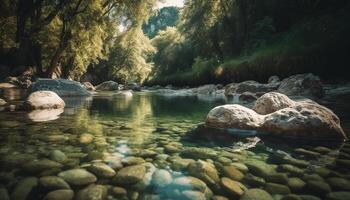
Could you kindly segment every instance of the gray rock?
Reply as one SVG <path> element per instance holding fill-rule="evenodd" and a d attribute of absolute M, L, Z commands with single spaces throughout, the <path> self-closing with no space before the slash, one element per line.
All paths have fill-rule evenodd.
<path fill-rule="evenodd" d="M 44 200 L 72 200 L 74 196 L 74 191 L 69 189 L 61 189 L 59 190 L 55 190 L 48 193 L 44 198 Z"/>
<path fill-rule="evenodd" d="M 289 107 L 294 105 L 295 103 L 294 101 L 290 99 L 285 95 L 280 93 L 274 92 L 269 92 L 258 98 L 253 107 L 253 110 L 260 114 L 264 115 L 272 113 L 281 109 Z"/>
<path fill-rule="evenodd" d="M 95 90 L 106 91 L 110 91 L 119 90 L 119 84 L 113 81 L 107 81 L 105 82 L 104 82 L 100 84 L 95 87 L 97 89 Z"/>
<path fill-rule="evenodd" d="M 127 194 L 127 190 L 121 187 L 112 187 L 114 188 L 110 188 L 112 189 L 110 190 L 113 196 L 117 198 L 125 198 Z"/>
<path fill-rule="evenodd" d="M 51 91 L 39 91 L 31 93 L 24 103 L 24 107 L 27 109 L 32 110 L 53 109 L 61 109 L 65 107 L 65 102 L 55 93 Z"/>
<path fill-rule="evenodd" d="M 102 178 L 109 178 L 115 176 L 116 172 L 111 167 L 106 164 L 102 163 L 93 163 L 92 165 L 88 167 L 88 170 L 97 176 L 97 177 Z"/>
<path fill-rule="evenodd" d="M 146 167 L 142 165 L 135 165 L 127 167 L 126 167 L 117 172 L 117 175 L 113 178 L 113 182 L 114 182 L 117 184 L 126 185 L 130 185 L 135 184 L 143 180 L 144 177 L 146 173 Z"/>
<path fill-rule="evenodd" d="M 39 91 L 50 91 L 54 92 L 61 97 L 66 96 L 88 96 L 92 95 L 78 82 L 64 79 L 55 79 L 57 80 L 51 79 L 45 79 L 41 78 L 36 80 L 36 82 L 32 84 L 31 89 L 32 92 Z"/>
<path fill-rule="evenodd" d="M 45 188 L 49 190 L 67 189 L 70 189 L 70 187 L 62 178 L 55 176 L 44 176 L 39 179 L 39 181 L 40 185 Z"/>
<path fill-rule="evenodd" d="M 143 158 L 139 157 L 136 157 L 131 156 L 124 158 L 121 160 L 122 164 L 128 166 L 132 165 L 136 165 L 141 164 L 146 162 Z"/>
<path fill-rule="evenodd" d="M 100 185 L 99 185 L 92 184 L 87 187 L 79 191 L 77 195 L 76 200 L 102 200 L 106 199 L 107 195 L 107 190 L 106 186 Z"/>
<path fill-rule="evenodd" d="M 161 169 L 159 169 L 155 171 L 152 178 L 152 184 L 158 187 L 162 188 L 168 186 L 173 181 L 172 176 L 167 170 Z"/>
<path fill-rule="evenodd" d="M 228 96 L 233 96 L 236 94 L 240 94 L 244 92 L 252 92 L 250 93 L 264 92 L 264 93 L 272 91 L 277 90 L 279 84 L 262 84 L 255 81 L 243 81 L 245 82 L 237 83 L 232 83 L 226 86 L 225 87 L 225 95 Z"/>
<path fill-rule="evenodd" d="M 274 83 L 279 83 L 280 82 L 280 78 L 277 76 L 271 76 L 270 78 L 269 76 L 268 82 L 269 84 Z"/>
<path fill-rule="evenodd" d="M 263 190 L 255 188 L 247 190 L 241 198 L 240 200 L 273 200 L 272 196 L 270 194 Z"/>
<path fill-rule="evenodd" d="M 31 192 L 33 188 L 35 188 L 38 184 L 38 179 L 35 177 L 28 177 L 19 181 L 13 190 L 11 194 L 11 199 L 16 200 L 26 200 L 28 196 Z"/>
<path fill-rule="evenodd" d="M 70 184 L 78 186 L 85 185 L 96 182 L 97 180 L 96 176 L 92 174 L 84 169 L 72 169 L 70 170 L 64 171 L 59 173 L 58 176 L 60 177 Z"/>

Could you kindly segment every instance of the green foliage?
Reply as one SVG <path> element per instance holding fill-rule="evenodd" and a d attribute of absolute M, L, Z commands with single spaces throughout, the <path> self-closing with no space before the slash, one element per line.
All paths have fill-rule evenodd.
<path fill-rule="evenodd" d="M 159 31 L 164 30 L 168 27 L 171 26 L 175 26 L 178 20 L 179 16 L 179 8 L 175 7 L 164 7 L 157 11 L 156 11 L 154 15 L 150 17 L 147 23 L 143 24 L 143 28 L 142 26 L 143 31 L 149 38 L 153 38 L 157 35 Z"/>

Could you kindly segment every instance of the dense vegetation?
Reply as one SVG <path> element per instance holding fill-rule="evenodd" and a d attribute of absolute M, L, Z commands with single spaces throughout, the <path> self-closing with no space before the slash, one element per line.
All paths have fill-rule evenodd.
<path fill-rule="evenodd" d="M 30 72 L 36 76 L 71 78 L 77 80 L 88 80 L 96 83 L 106 80 L 115 80 L 119 82 L 144 82 L 152 84 L 197 85 L 207 83 L 225 83 L 250 79 L 264 81 L 271 75 L 285 76 L 301 72 L 311 72 L 329 77 L 346 77 L 344 70 L 350 63 L 347 58 L 350 46 L 350 3 L 345 0 L 296 0 L 292 1 L 284 0 L 214 0 L 210 1 L 194 0 L 186 0 L 183 8 L 169 7 L 154 11 L 156 0 L 132 0 L 128 1 L 110 0 L 61 0 L 57 1 L 45 0 L 17 0 L 15 5 L 9 0 L 4 0 L 0 8 L 0 64 L 10 66 L 6 73 L 1 72 L 2 76 L 7 75 L 18 75 Z M 118 26 L 124 29 L 120 31 Z"/>

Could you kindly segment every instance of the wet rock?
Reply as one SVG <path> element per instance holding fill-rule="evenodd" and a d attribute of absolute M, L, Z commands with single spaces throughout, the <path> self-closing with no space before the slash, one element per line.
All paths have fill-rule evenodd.
<path fill-rule="evenodd" d="M 233 180 L 240 181 L 244 178 L 244 174 L 241 172 L 234 166 L 228 165 L 230 166 L 224 166 L 222 169 L 223 175 Z"/>
<path fill-rule="evenodd" d="M 7 102 L 3 99 L 0 98 L 0 106 L 3 106 L 7 104 Z"/>
<path fill-rule="evenodd" d="M 88 170 L 97 176 L 97 177 L 102 178 L 108 178 L 112 177 L 116 175 L 116 173 L 111 167 L 106 164 L 102 163 L 93 163 L 92 165 L 88 167 Z"/>
<path fill-rule="evenodd" d="M 97 89 L 89 82 L 83 82 L 82 84 L 85 89 L 89 91 L 94 91 Z"/>
<path fill-rule="evenodd" d="M 301 197 L 297 196 L 299 195 L 291 194 L 289 194 L 285 196 L 280 200 L 302 200 Z"/>
<path fill-rule="evenodd" d="M 241 198 L 241 200 L 259 200 L 257 199 L 262 200 L 273 200 L 272 196 L 270 194 L 263 190 L 255 188 L 247 190 Z"/>
<path fill-rule="evenodd" d="M 181 177 L 174 179 L 173 184 L 172 182 L 173 187 L 184 190 L 194 190 L 203 192 L 207 189 L 207 185 L 204 182 L 197 178 L 189 176 L 183 176 L 185 177 Z"/>
<path fill-rule="evenodd" d="M 177 153 L 182 151 L 182 148 L 181 147 L 169 144 L 170 145 L 164 145 L 164 151 L 167 153 Z"/>
<path fill-rule="evenodd" d="M 308 191 L 314 192 L 317 196 L 322 196 L 326 195 L 326 194 L 331 192 L 331 188 L 327 183 L 319 181 L 307 181 L 306 187 Z"/>
<path fill-rule="evenodd" d="M 38 179 L 35 177 L 28 177 L 19 181 L 13 190 L 11 194 L 11 199 L 16 200 L 26 200 L 33 189 L 34 188 L 38 185 Z"/>
<path fill-rule="evenodd" d="M 62 162 L 66 160 L 67 158 L 67 156 L 62 151 L 58 150 L 53 150 L 50 154 L 50 159 L 57 162 Z"/>
<path fill-rule="evenodd" d="M 183 199 L 188 200 L 207 200 L 207 199 L 204 193 L 203 192 L 188 190 L 186 190 L 182 192 Z"/>
<path fill-rule="evenodd" d="M 181 171 L 187 168 L 190 163 L 196 161 L 192 159 L 182 159 L 181 157 L 178 157 L 170 159 L 171 163 L 171 168 L 176 171 Z"/>
<path fill-rule="evenodd" d="M 95 87 L 97 89 L 95 90 L 106 91 L 110 91 L 119 90 L 119 84 L 113 81 L 107 81 L 105 82 L 104 82 L 100 84 Z"/>
<path fill-rule="evenodd" d="M 7 189 L 3 187 L 0 187 L 0 196 L 2 199 L 3 200 L 10 200 L 10 199 Z"/>
<path fill-rule="evenodd" d="M 324 179 L 320 176 L 317 174 L 306 174 L 302 177 L 304 181 L 317 181 L 324 182 Z"/>
<path fill-rule="evenodd" d="M 288 164 L 281 164 L 283 165 L 279 165 L 279 170 L 284 171 L 282 172 L 286 172 L 294 176 L 302 176 L 304 174 L 304 170 L 292 165 Z"/>
<path fill-rule="evenodd" d="M 55 190 L 48 193 L 44 198 L 44 200 L 72 200 L 74 196 L 74 191 L 69 189 L 61 189 L 59 190 Z"/>
<path fill-rule="evenodd" d="M 330 185 L 333 190 L 350 191 L 350 181 L 349 181 L 346 179 L 338 177 L 331 177 L 327 179 L 327 183 Z"/>
<path fill-rule="evenodd" d="M 88 133 L 83 133 L 85 134 L 81 134 L 79 138 L 79 143 L 83 144 L 87 144 L 91 143 L 94 139 L 94 136 L 93 135 Z"/>
<path fill-rule="evenodd" d="M 274 83 L 279 83 L 280 82 L 280 78 L 277 76 L 271 76 L 270 78 L 269 76 L 268 82 L 269 84 Z"/>
<path fill-rule="evenodd" d="M 302 200 L 322 200 L 320 198 L 312 195 L 299 195 L 299 198 L 300 196 Z"/>
<path fill-rule="evenodd" d="M 238 182 L 237 182 L 225 177 L 222 177 L 220 183 L 221 185 L 224 190 L 228 193 L 234 197 L 239 197 L 243 195 L 244 191 L 241 184 Z"/>
<path fill-rule="evenodd" d="M 62 166 L 62 164 L 58 163 L 58 162 L 46 159 L 41 159 L 43 160 L 35 160 L 30 162 L 26 164 L 24 164 L 23 169 L 28 172 L 31 173 L 38 173 L 42 172 L 46 170 L 56 169 L 60 169 Z"/>
<path fill-rule="evenodd" d="M 24 103 L 24 105 L 27 109 L 32 110 L 52 109 L 57 109 L 64 108 L 65 106 L 65 102 L 55 93 L 51 91 L 39 91 L 31 93 Z"/>
<path fill-rule="evenodd" d="M 240 102 L 243 102 L 248 103 L 253 102 L 259 98 L 253 93 L 249 92 L 242 92 L 244 93 L 240 94 L 238 98 Z"/>
<path fill-rule="evenodd" d="M 229 198 L 223 196 L 215 195 L 210 199 L 215 200 L 229 200 Z"/>
<path fill-rule="evenodd" d="M 85 185 L 96 182 L 97 180 L 96 176 L 92 174 L 84 169 L 72 169 L 70 170 L 64 171 L 58 174 L 59 178 L 60 177 L 70 184 L 78 186 Z"/>
<path fill-rule="evenodd" d="M 327 193 L 326 200 L 349 200 L 350 198 L 350 192 L 332 192 L 328 194 Z"/>
<path fill-rule="evenodd" d="M 206 184 L 213 185 L 219 182 L 220 179 L 217 171 L 214 165 L 210 163 L 204 161 L 198 160 L 200 161 L 192 162 L 190 163 L 187 168 L 190 175 L 198 178 L 204 181 Z"/>
<path fill-rule="evenodd" d="M 36 82 L 31 85 L 31 91 L 35 92 L 36 91 L 51 91 L 62 97 L 63 96 L 88 96 L 92 95 L 78 82 L 64 79 L 50 79 L 38 78 Z"/>
<path fill-rule="evenodd" d="M 307 150 L 302 148 L 298 148 L 294 150 L 295 153 L 296 151 L 296 153 L 311 157 L 315 158 L 320 156 L 321 155 L 320 153 L 309 150 Z"/>
<path fill-rule="evenodd" d="M 290 189 L 287 186 L 279 184 L 273 183 L 266 183 L 265 187 L 264 189 L 271 194 L 285 194 L 283 195 L 291 193 Z"/>
<path fill-rule="evenodd" d="M 79 191 L 77 195 L 76 200 L 102 200 L 106 199 L 107 193 L 107 189 L 105 186 L 101 185 L 98 185 L 92 184 L 87 187 Z"/>
<path fill-rule="evenodd" d="M 278 91 L 289 96 L 302 96 L 315 99 L 323 97 L 324 93 L 322 83 L 319 77 L 310 73 L 308 74 L 299 74 L 291 76 L 282 80 L 278 88 Z"/>
<path fill-rule="evenodd" d="M 152 150 L 147 149 L 143 150 L 137 155 L 143 158 L 152 158 L 158 155 L 158 153 Z"/>
<path fill-rule="evenodd" d="M 261 187 L 265 186 L 266 183 L 264 179 L 260 177 L 255 176 L 251 174 L 247 174 L 244 178 L 243 181 L 249 185 L 249 186 L 256 187 Z"/>
<path fill-rule="evenodd" d="M 102 152 L 95 151 L 92 151 L 88 152 L 88 153 L 85 158 L 85 160 L 89 161 L 103 159 L 104 155 Z"/>
<path fill-rule="evenodd" d="M 153 175 L 156 170 L 156 167 L 151 163 L 147 162 L 140 165 L 145 166 L 146 172 L 142 180 L 132 187 L 139 191 L 142 190 L 146 189 L 151 183 Z"/>
<path fill-rule="evenodd" d="M 289 178 L 287 184 L 289 188 L 293 191 L 301 191 L 304 187 L 307 184 L 304 181 L 299 178 L 295 177 L 291 177 L 293 178 Z"/>
<path fill-rule="evenodd" d="M 205 159 L 211 158 L 215 158 L 217 156 L 217 152 L 215 150 L 208 148 L 204 148 L 190 147 L 185 149 L 181 152 L 181 154 L 182 156 L 190 158 Z"/>
<path fill-rule="evenodd" d="M 126 185 L 130 185 L 135 184 L 143 180 L 144 177 L 146 173 L 146 167 L 142 165 L 135 165 L 127 167 L 126 167 L 117 172 L 117 175 L 113 178 L 113 182 L 114 182 L 117 184 Z"/>
<path fill-rule="evenodd" d="M 276 173 L 275 168 L 275 167 L 264 162 L 259 160 L 253 160 L 253 159 L 245 162 L 245 163 L 251 172 L 256 175 L 264 178 L 272 174 Z"/>
<path fill-rule="evenodd" d="M 30 154 L 9 154 L 11 155 L 4 156 L 1 160 L 2 164 L 3 162 L 4 167 L 6 167 L 10 168 L 20 166 L 26 163 L 33 161 L 35 158 L 36 157 Z"/>
<path fill-rule="evenodd" d="M 281 109 L 289 107 L 294 105 L 295 103 L 294 101 L 290 99 L 285 95 L 280 93 L 274 92 L 269 92 L 258 98 L 253 107 L 253 110 L 260 114 L 264 115 L 272 113 Z"/>
<path fill-rule="evenodd" d="M 225 95 L 228 96 L 233 96 L 236 94 L 240 94 L 246 92 L 256 93 L 259 92 L 264 92 L 264 93 L 276 90 L 279 85 L 277 84 L 262 84 L 255 81 L 243 81 L 245 82 L 237 83 L 232 83 L 226 86 L 225 87 Z"/>
<path fill-rule="evenodd" d="M 67 189 L 70 189 L 70 187 L 62 178 L 55 176 L 44 176 L 39 179 L 39 181 L 40 185 L 45 188 L 49 190 Z"/>
<path fill-rule="evenodd" d="M 269 175 L 265 178 L 266 180 L 266 181 L 274 183 L 286 184 L 288 181 L 288 176 L 284 173 L 273 173 Z"/>
<path fill-rule="evenodd" d="M 316 147 L 312 150 L 322 154 L 327 154 L 332 151 L 332 150 L 326 147 L 325 147 L 320 146 Z"/>
<path fill-rule="evenodd" d="M 136 165 L 141 164 L 146 162 L 143 158 L 139 157 L 135 157 L 132 156 L 124 158 L 121 160 L 123 165 L 129 166 L 132 165 Z"/>
<path fill-rule="evenodd" d="M 127 190 L 121 187 L 113 187 L 112 189 L 111 187 L 111 191 L 110 189 L 112 195 L 117 198 L 126 198 L 127 194 Z"/>
<path fill-rule="evenodd" d="M 324 178 L 330 176 L 328 175 L 332 172 L 330 170 L 324 167 L 315 167 L 311 169 L 312 171 L 313 172 L 319 175 Z"/>
<path fill-rule="evenodd" d="M 247 173 L 249 170 L 247 166 L 243 163 L 235 162 L 231 163 L 230 164 L 230 165 L 235 167 L 237 169 L 244 173 Z"/>
<path fill-rule="evenodd" d="M 152 184 L 158 187 L 162 188 L 168 186 L 173 181 L 172 176 L 167 170 L 161 169 L 159 169 L 155 171 L 152 178 Z"/>

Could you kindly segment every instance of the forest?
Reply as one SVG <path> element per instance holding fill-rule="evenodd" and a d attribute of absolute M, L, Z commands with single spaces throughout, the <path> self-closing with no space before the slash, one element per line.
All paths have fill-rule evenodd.
<path fill-rule="evenodd" d="M 276 75 L 283 77 L 296 73 L 311 72 L 330 79 L 347 78 L 343 72 L 349 64 L 348 56 L 350 40 L 348 36 L 350 32 L 350 3 L 345 0 L 295 0 L 291 1 L 283 0 L 213 0 L 209 1 L 193 0 L 186 0 L 183 7 L 165 7 L 157 9 L 155 0 L 132 0 L 128 1 L 112 0 L 61 0 L 57 1 L 43 0 L 3 0 L 0 6 L 0 50 L 1 78 L 26 74 L 35 77 L 65 78 L 80 81 L 89 81 L 95 84 L 108 80 L 124 83 L 136 82 L 148 85 L 166 85 L 171 84 L 180 86 L 213 83 L 226 83 L 251 79 L 265 82 L 269 76 Z"/>

